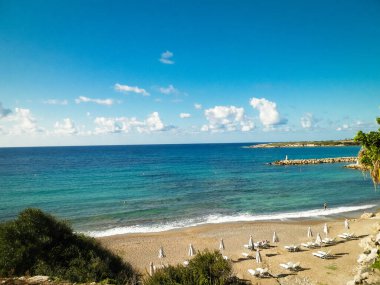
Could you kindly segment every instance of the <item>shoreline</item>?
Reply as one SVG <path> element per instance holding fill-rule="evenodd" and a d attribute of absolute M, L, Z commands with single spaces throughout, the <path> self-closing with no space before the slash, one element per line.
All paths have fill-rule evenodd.
<path fill-rule="evenodd" d="M 171 223 L 163 223 L 143 225 L 136 225 L 120 227 L 114 227 L 109 229 L 94 231 L 82 231 L 83 234 L 98 238 L 120 235 L 158 233 L 163 233 L 171 231 L 210 225 L 218 225 L 235 223 L 270 222 L 306 221 L 321 220 L 333 220 L 342 217 L 355 217 L 364 211 L 376 211 L 377 205 L 375 204 L 363 204 L 359 205 L 343 206 L 332 207 L 325 210 L 321 208 L 315 209 L 286 212 L 255 214 L 239 214 L 228 216 L 218 215 L 214 215 L 201 221 L 192 222 L 185 224 L 190 220 L 174 221 Z"/>
<path fill-rule="evenodd" d="M 329 236 L 334 237 L 346 231 L 343 224 L 345 216 L 340 217 L 335 217 L 327 220 L 322 218 L 297 220 L 277 221 L 237 222 L 218 224 L 208 224 L 156 233 L 142 233 L 124 234 L 98 238 L 101 243 L 137 268 L 142 273 L 146 275 L 150 261 L 159 266 L 162 263 L 172 265 L 181 264 L 185 260 L 190 259 L 187 255 L 188 245 L 192 243 L 196 251 L 206 249 L 217 250 L 219 246 L 219 240 L 223 238 L 225 246 L 223 253 L 232 260 L 234 270 L 238 277 L 251 281 L 255 284 L 278 284 L 276 278 L 260 279 L 250 276 L 247 272 L 248 268 L 268 267 L 270 272 L 281 277 L 282 282 L 290 278 L 290 283 L 280 283 L 282 284 L 294 284 L 296 278 L 301 278 L 309 280 L 309 284 L 315 284 L 323 280 L 324 284 L 346 284 L 353 276 L 352 270 L 356 265 L 356 260 L 361 251 L 358 240 L 343 241 L 339 239 L 339 244 L 323 248 L 320 250 L 331 250 L 338 258 L 330 260 L 325 260 L 312 256 L 313 250 L 303 248 L 300 252 L 291 253 L 284 250 L 284 245 L 298 244 L 312 240 L 307 238 L 307 229 L 310 225 L 314 234 L 314 241 L 318 231 L 324 238 L 323 229 L 324 222 L 328 224 L 330 231 Z M 275 244 L 271 242 L 272 248 L 262 250 L 263 264 L 257 264 L 254 259 L 243 259 L 242 252 L 251 253 L 243 248 L 243 244 L 247 243 L 251 234 L 255 242 L 261 240 L 272 240 L 272 235 L 275 230 L 281 242 Z M 360 236 L 365 236 L 371 234 L 371 228 L 374 223 L 380 221 L 380 214 L 371 219 L 350 218 L 351 231 Z M 289 262 L 301 262 L 301 266 L 306 269 L 291 275 L 278 264 Z M 167 256 L 162 262 L 158 257 L 158 249 L 162 245 Z"/>

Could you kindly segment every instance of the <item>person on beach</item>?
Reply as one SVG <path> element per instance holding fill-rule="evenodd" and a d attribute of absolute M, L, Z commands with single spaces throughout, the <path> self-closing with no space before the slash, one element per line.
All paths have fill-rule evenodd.
<path fill-rule="evenodd" d="M 324 206 L 324 210 L 328 209 L 327 208 L 327 203 L 325 201 Z"/>

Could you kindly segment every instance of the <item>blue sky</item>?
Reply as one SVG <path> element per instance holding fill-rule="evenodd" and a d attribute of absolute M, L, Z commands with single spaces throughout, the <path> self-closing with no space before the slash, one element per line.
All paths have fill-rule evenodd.
<path fill-rule="evenodd" d="M 352 138 L 359 129 L 366 131 L 376 129 L 375 117 L 380 115 L 380 1 L 184 1 L 37 1 L 0 0 L 0 146 L 123 144 L 290 141 L 295 140 Z"/>

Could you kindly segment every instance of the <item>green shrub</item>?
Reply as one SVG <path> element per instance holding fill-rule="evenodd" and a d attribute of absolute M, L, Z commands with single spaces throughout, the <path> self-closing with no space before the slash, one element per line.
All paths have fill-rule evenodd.
<path fill-rule="evenodd" d="M 73 282 L 87 282 L 94 281 L 98 282 L 107 278 L 111 283 L 122 284 L 137 284 L 139 274 L 133 269 L 131 265 L 122 261 L 122 259 L 101 246 L 99 242 L 92 238 L 79 234 L 75 234 L 70 227 L 64 221 L 59 221 L 52 216 L 43 212 L 38 209 L 26 209 L 20 213 L 16 220 L 0 224 L 0 275 L 4 277 L 26 275 L 45 275 L 57 277 Z"/>
<path fill-rule="evenodd" d="M 218 251 L 210 252 L 206 250 L 206 251 L 198 253 L 189 263 L 187 267 L 181 265 L 173 266 L 168 266 L 162 269 L 157 270 L 152 276 L 146 278 L 144 284 L 147 285 L 233 285 L 248 284 L 232 275 L 232 267 L 231 263 L 223 258 L 223 257 Z"/>

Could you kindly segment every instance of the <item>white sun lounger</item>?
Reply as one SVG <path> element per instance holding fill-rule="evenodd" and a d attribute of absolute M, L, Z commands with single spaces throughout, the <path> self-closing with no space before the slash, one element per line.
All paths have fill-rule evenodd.
<path fill-rule="evenodd" d="M 258 276 L 259 274 L 259 272 L 253 269 L 248 269 L 248 273 L 253 276 Z"/>
<path fill-rule="evenodd" d="M 251 258 L 250 254 L 245 252 L 244 252 L 240 254 L 242 255 L 242 256 L 246 258 Z"/>
<path fill-rule="evenodd" d="M 344 233 L 337 236 L 341 238 L 343 239 L 346 239 L 347 240 L 356 238 L 356 235 L 353 233 Z"/>
<path fill-rule="evenodd" d="M 334 239 L 328 238 L 324 238 L 323 240 L 322 238 L 322 243 L 326 244 L 327 245 L 332 245 L 336 243 L 335 238 Z"/>
<path fill-rule="evenodd" d="M 285 269 L 292 271 L 296 271 L 300 269 L 301 268 L 300 266 L 300 262 L 295 263 L 291 262 L 289 262 L 285 264 L 281 264 L 279 265 Z"/>
<path fill-rule="evenodd" d="M 306 243 L 305 243 L 300 244 L 304 247 L 308 248 L 312 248 L 319 247 L 319 245 L 313 242 L 308 242 Z"/>
<path fill-rule="evenodd" d="M 322 251 L 316 251 L 318 252 L 313 252 L 312 254 L 317 257 L 324 259 L 327 259 L 332 257 L 331 252 L 331 251 L 326 252 Z"/>
<path fill-rule="evenodd" d="M 296 245 L 290 245 L 288 246 L 284 246 L 284 248 L 288 250 L 290 252 L 295 252 L 300 250 L 300 247 Z"/>

